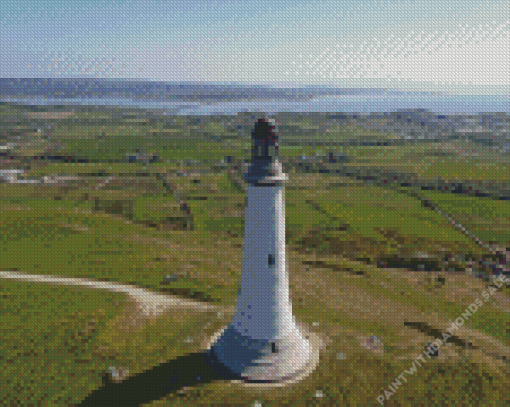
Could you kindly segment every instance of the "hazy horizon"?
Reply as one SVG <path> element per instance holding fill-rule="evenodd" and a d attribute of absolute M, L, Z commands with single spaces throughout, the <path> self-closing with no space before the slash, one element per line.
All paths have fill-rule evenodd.
<path fill-rule="evenodd" d="M 375 0 L 338 2 L 329 0 L 268 2 L 260 0 L 238 2 L 230 0 L 120 1 L 106 3 L 94 0 L 58 1 L 3 0 L 0 5 L 0 78 L 69 78 L 112 79 L 248 86 L 303 87 L 332 86 L 337 88 L 390 89 L 447 93 L 461 95 L 510 95 L 510 43 L 509 28 L 510 2 L 495 0 L 486 1 L 420 0 L 413 1 Z"/>
<path fill-rule="evenodd" d="M 76 78 L 0 78 L 0 102 L 29 104 L 34 105 L 85 105 L 131 107 L 147 109 L 162 109 L 171 114 L 213 115 L 234 114 L 241 112 L 266 112 L 272 114 L 279 112 L 382 112 L 423 109 L 438 114 L 476 114 L 502 112 L 510 112 L 510 100 L 508 96 L 500 95 L 457 95 L 444 92 L 407 91 L 402 89 L 344 88 L 310 85 L 302 87 L 279 87 L 267 85 L 245 85 L 237 83 L 221 84 L 216 83 L 151 81 L 134 79 Z"/>

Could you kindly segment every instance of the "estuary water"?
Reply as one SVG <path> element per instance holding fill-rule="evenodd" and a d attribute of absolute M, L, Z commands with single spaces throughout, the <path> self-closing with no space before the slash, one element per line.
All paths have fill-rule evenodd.
<path fill-rule="evenodd" d="M 501 95 L 456 95 L 440 92 L 407 91 L 395 89 L 379 89 L 341 88 L 318 86 L 283 88 L 261 85 L 226 85 L 201 83 L 195 84 L 188 83 L 95 79 L 38 79 L 0 78 L 0 102 L 20 103 L 26 105 L 57 105 L 110 106 L 151 109 L 160 109 L 169 114 L 182 115 L 234 115 L 240 112 L 264 112 L 271 114 L 282 112 L 355 112 L 363 113 L 396 111 L 404 109 L 424 109 L 434 113 L 457 115 L 500 112 L 510 112 L 510 96 L 505 94 Z"/>

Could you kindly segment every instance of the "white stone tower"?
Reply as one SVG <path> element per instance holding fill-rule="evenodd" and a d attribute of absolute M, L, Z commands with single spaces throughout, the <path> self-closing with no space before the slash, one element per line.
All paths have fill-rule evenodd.
<path fill-rule="evenodd" d="M 278 159 L 278 148 L 275 122 L 269 119 L 258 119 L 252 134 L 253 149 L 251 165 L 245 179 L 248 183 L 248 199 L 245 215 L 244 253 L 242 267 L 242 274 L 236 312 L 229 325 L 211 348 L 211 354 L 229 370 L 249 382 L 278 382 L 293 378 L 306 370 L 312 356 L 312 345 L 300 330 L 296 324 L 289 295 L 289 284 L 286 264 L 284 183 L 287 178 Z"/>

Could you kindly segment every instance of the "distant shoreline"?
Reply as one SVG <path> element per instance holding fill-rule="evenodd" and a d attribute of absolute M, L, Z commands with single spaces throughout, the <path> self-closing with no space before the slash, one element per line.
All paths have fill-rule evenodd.
<path fill-rule="evenodd" d="M 264 116 L 271 117 L 280 116 L 313 117 L 337 115 L 358 116 L 366 117 L 395 114 L 399 113 L 406 114 L 426 114 L 434 116 L 456 117 L 467 116 L 473 117 L 485 115 L 494 115 L 498 117 L 505 117 L 510 116 L 510 111 L 493 111 L 474 113 L 449 113 L 437 112 L 422 108 L 410 109 L 399 109 L 384 111 L 374 111 L 370 112 L 356 111 L 342 111 L 338 110 L 324 111 L 291 111 L 271 112 L 254 110 L 250 111 L 246 110 L 235 113 L 201 114 L 194 113 L 182 114 L 174 114 L 168 113 L 168 109 L 161 107 L 155 107 L 131 105 L 115 105 L 107 104 L 103 105 L 89 104 L 73 104 L 63 103 L 41 104 L 32 104 L 28 102 L 15 102 L 2 100 L 5 97 L 0 95 L 0 106 L 11 106 L 22 109 L 29 109 L 34 112 L 106 112 L 121 112 L 144 113 L 169 116 L 186 116 L 191 118 L 226 117 Z"/>
<path fill-rule="evenodd" d="M 272 115 L 290 112 L 319 114 L 329 112 L 337 112 L 365 114 L 383 112 L 395 112 L 404 109 L 429 111 L 433 114 L 443 114 L 450 115 L 501 112 L 510 113 L 510 97 L 503 87 L 493 94 L 457 94 L 444 91 L 425 91 L 396 88 L 375 88 L 305 85 L 294 87 L 285 84 L 271 85 L 234 83 L 230 84 L 188 83 L 139 80 L 99 80 L 80 78 L 55 79 L 33 78 L 0 78 L 0 101 L 29 105 L 90 106 L 99 106 L 104 109 L 135 109 L 139 108 L 164 112 L 171 115 L 200 116 L 234 116 L 244 112 L 265 113 Z"/>

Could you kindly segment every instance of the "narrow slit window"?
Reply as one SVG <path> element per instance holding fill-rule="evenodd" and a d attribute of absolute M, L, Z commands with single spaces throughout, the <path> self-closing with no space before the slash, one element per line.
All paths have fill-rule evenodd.
<path fill-rule="evenodd" d="M 269 254 L 268 257 L 268 265 L 270 266 L 274 266 L 275 264 L 275 256 L 273 254 Z"/>
<path fill-rule="evenodd" d="M 272 353 L 277 353 L 277 348 L 276 343 L 272 342 L 274 343 L 271 343 L 271 347 Z"/>

